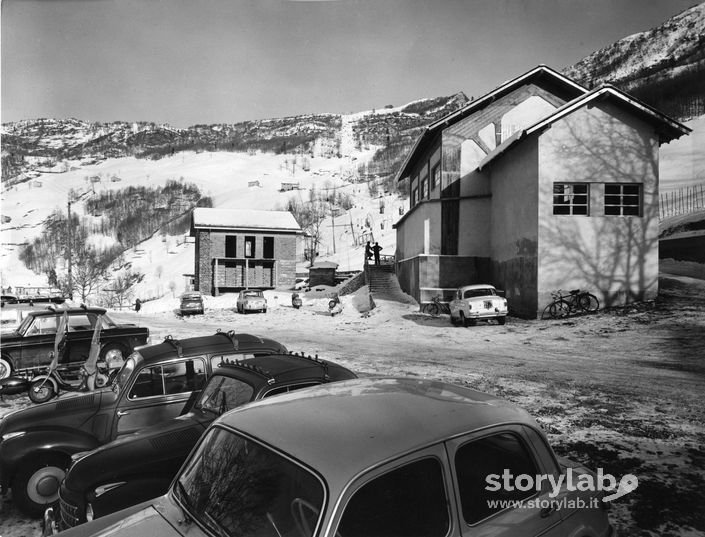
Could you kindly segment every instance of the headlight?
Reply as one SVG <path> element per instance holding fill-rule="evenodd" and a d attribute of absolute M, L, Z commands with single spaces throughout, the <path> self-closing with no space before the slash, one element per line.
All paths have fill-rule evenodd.
<path fill-rule="evenodd" d="M 24 431 L 18 431 L 14 432 L 3 434 L 0 438 L 1 441 L 6 441 L 12 438 L 20 437 L 21 436 L 26 434 L 26 432 Z"/>
<path fill-rule="evenodd" d="M 86 520 L 89 522 L 94 520 L 94 513 L 93 508 L 91 503 L 88 503 L 86 507 Z"/>

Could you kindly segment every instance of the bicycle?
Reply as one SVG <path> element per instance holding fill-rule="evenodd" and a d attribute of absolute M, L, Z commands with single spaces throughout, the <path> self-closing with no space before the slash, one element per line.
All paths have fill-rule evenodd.
<path fill-rule="evenodd" d="M 548 313 L 551 318 L 562 318 L 574 313 L 593 313 L 599 310 L 599 301 L 596 296 L 588 292 L 577 289 L 571 291 L 566 296 L 560 289 L 551 293 L 553 301 L 548 307 Z"/>
<path fill-rule="evenodd" d="M 432 298 L 432 303 L 427 303 L 422 306 L 422 312 L 429 314 L 433 316 L 437 316 L 443 313 L 450 314 L 450 307 L 448 303 L 441 300 L 441 295 L 437 295 Z"/>

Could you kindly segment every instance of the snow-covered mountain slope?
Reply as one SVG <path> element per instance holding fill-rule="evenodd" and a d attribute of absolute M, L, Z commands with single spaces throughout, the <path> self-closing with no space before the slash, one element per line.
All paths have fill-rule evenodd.
<path fill-rule="evenodd" d="M 701 3 L 669 19 L 659 26 L 624 38 L 591 54 L 563 71 L 565 75 L 589 87 L 594 87 L 604 83 L 610 83 L 675 117 L 686 120 L 705 114 L 705 3 Z"/>

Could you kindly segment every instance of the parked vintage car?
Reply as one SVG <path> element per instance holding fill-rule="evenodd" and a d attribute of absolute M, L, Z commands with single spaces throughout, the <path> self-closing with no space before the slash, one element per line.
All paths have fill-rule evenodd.
<path fill-rule="evenodd" d="M 62 365 L 70 368 L 72 363 L 80 367 L 88 357 L 95 326 L 100 317 L 102 322 L 100 359 L 108 362 L 121 361 L 137 347 L 149 343 L 149 329 L 132 324 L 119 324 L 111 319 L 105 309 L 85 306 L 66 308 L 50 306 L 27 313 L 18 327 L 12 332 L 4 333 L 0 345 L 0 379 L 13 375 L 32 375 L 47 367 L 50 363 L 60 317 L 66 312 L 68 316 L 68 329 L 64 351 L 65 361 Z"/>
<path fill-rule="evenodd" d="M 27 515 L 41 517 L 47 505 L 57 501 L 59 485 L 74 453 L 91 450 L 118 437 L 173 418 L 181 414 L 190 398 L 197 396 L 215 367 L 224 359 L 240 359 L 275 352 L 284 353 L 288 350 L 279 342 L 247 334 L 219 332 L 213 335 L 179 340 L 167 337 L 162 343 L 141 348 L 129 356 L 110 387 L 76 396 L 49 402 L 9 414 L 0 419 L 0 491 L 5 492 L 12 487 L 14 503 Z"/>
<path fill-rule="evenodd" d="M 309 356 L 289 354 L 273 354 L 236 361 L 224 361 L 209 380 L 190 412 L 106 444 L 92 451 L 76 454 L 60 490 L 60 517 L 56 516 L 53 508 L 49 508 L 45 515 L 45 528 L 65 529 L 107 515 L 121 509 L 166 493 L 169 485 L 186 458 L 208 425 L 226 411 L 252 401 L 324 383 L 356 378 L 353 372 L 337 364 Z"/>
<path fill-rule="evenodd" d="M 203 297 L 201 293 L 197 291 L 190 292 L 187 292 L 181 295 L 180 300 L 180 311 L 181 315 L 200 314 L 204 314 L 204 306 Z"/>
<path fill-rule="evenodd" d="M 68 531 L 65 536 L 187 536 L 262 535 L 306 537 L 360 537 L 374 535 L 457 537 L 462 535 L 606 537 L 615 534 L 608 520 L 602 491 L 592 492 L 568 485 L 567 472 L 577 481 L 593 473 L 577 464 L 557 460 L 539 426 L 524 410 L 487 394 L 453 385 L 421 379 L 366 378 L 323 385 L 256 402 L 224 414 L 210 426 L 179 471 L 167 494 Z M 557 488 L 546 477 L 533 486 L 493 488 L 488 478 L 506 473 L 516 476 L 551 476 Z"/>
<path fill-rule="evenodd" d="M 480 320 L 496 319 L 499 325 L 504 325 L 508 311 L 507 300 L 498 294 L 497 290 L 491 285 L 481 284 L 458 287 L 453 300 L 449 303 L 451 323 L 464 326 L 474 325 Z"/>
<path fill-rule="evenodd" d="M 237 311 L 240 313 L 257 312 L 267 313 L 267 301 L 262 290 L 247 289 L 239 292 L 236 304 Z"/>

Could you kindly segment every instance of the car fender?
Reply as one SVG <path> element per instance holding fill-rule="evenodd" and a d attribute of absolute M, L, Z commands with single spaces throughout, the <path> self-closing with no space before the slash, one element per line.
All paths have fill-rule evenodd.
<path fill-rule="evenodd" d="M 28 431 L 23 434 L 10 438 L 0 443 L 0 472 L 3 488 L 9 485 L 20 466 L 27 460 L 35 459 L 39 454 L 58 453 L 68 456 L 78 452 L 95 449 L 99 444 L 98 440 L 93 436 L 79 430 L 43 428 L 39 428 Z"/>
<path fill-rule="evenodd" d="M 45 379 L 52 384 L 55 394 L 59 394 L 59 388 L 58 383 L 54 377 L 50 375 L 40 375 L 35 377 L 30 380 L 30 386 L 36 382 L 41 382 Z"/>

